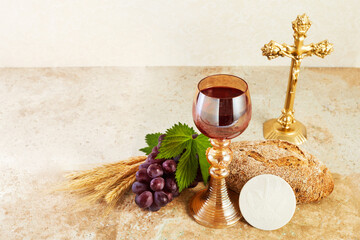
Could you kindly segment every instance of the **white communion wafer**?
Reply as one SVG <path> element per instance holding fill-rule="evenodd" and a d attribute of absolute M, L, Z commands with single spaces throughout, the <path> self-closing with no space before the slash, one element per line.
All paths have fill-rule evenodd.
<path fill-rule="evenodd" d="M 241 212 L 246 221 L 254 227 L 264 230 L 274 230 L 280 228 L 288 223 L 291 219 L 295 211 L 296 205 L 296 200 L 294 192 L 288 183 L 280 177 L 269 174 L 265 174 L 254 177 L 245 184 L 240 193 L 239 202 Z"/>

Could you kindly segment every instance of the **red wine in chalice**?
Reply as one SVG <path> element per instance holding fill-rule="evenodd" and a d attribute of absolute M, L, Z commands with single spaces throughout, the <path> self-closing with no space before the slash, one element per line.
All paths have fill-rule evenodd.
<path fill-rule="evenodd" d="M 231 125 L 234 121 L 233 102 L 233 98 L 235 98 L 243 94 L 243 91 L 242 91 L 238 89 L 227 87 L 211 87 L 213 88 L 208 88 L 201 91 L 201 93 L 209 97 L 216 98 L 220 99 L 219 100 L 219 104 L 218 123 L 219 126 L 226 126 Z"/>
<path fill-rule="evenodd" d="M 211 138 L 233 138 L 241 134 L 246 129 L 251 117 L 251 107 L 249 95 L 240 89 L 230 87 L 216 86 L 215 87 L 205 88 L 199 92 L 194 104 L 193 112 L 195 124 L 202 133 Z"/>

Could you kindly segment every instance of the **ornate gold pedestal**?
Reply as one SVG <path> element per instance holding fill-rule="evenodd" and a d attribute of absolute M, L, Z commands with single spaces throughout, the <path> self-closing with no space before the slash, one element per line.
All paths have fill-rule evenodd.
<path fill-rule="evenodd" d="M 233 194 L 227 189 L 226 185 L 225 178 L 229 173 L 227 169 L 228 164 L 231 162 L 233 153 L 229 147 L 230 143 L 230 140 L 225 140 L 211 139 L 211 143 L 213 147 L 208 149 L 207 156 L 208 161 L 211 165 L 210 172 L 210 179 L 209 188 L 199 192 L 190 200 L 190 213 L 198 223 L 204 226 L 214 228 L 226 228 L 236 224 L 241 217 L 238 202 L 238 198 L 237 194 Z"/>
<path fill-rule="evenodd" d="M 288 141 L 293 143 L 299 145 L 306 141 L 307 137 L 306 130 L 305 126 L 301 123 L 297 121 L 288 128 L 290 129 L 284 129 L 280 123 L 279 124 L 278 119 L 270 119 L 264 123 L 263 128 L 264 137 L 267 139 L 279 139 Z"/>
<path fill-rule="evenodd" d="M 315 55 L 323 58 L 333 51 L 333 45 L 326 40 L 315 44 L 304 45 L 304 39 L 306 38 L 306 34 L 311 25 L 311 23 L 306 14 L 297 16 L 295 21 L 292 22 L 292 27 L 294 31 L 294 45 L 280 44 L 274 41 L 271 41 L 262 48 L 263 55 L 266 56 L 270 60 L 280 56 L 282 57 L 286 56 L 292 59 L 289 79 L 285 103 L 284 109 L 282 111 L 282 115 L 277 119 L 272 119 L 265 122 L 263 128 L 264 137 L 267 139 L 277 139 L 286 140 L 295 144 L 301 144 L 306 141 L 306 129 L 304 125 L 294 119 L 294 110 L 293 108 L 297 82 L 299 76 L 301 60 L 305 57 Z"/>

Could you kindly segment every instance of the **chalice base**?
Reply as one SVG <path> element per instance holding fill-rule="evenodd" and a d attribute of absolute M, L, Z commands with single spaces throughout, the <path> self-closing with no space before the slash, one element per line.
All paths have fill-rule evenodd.
<path fill-rule="evenodd" d="M 271 119 L 263 123 L 263 132 L 264 138 L 269 139 L 274 139 L 285 140 L 292 143 L 297 145 L 301 145 L 303 143 L 307 140 L 307 137 L 306 128 L 301 122 L 297 121 L 291 125 L 289 129 L 283 128 L 280 123 L 277 122 L 277 119 Z"/>
<path fill-rule="evenodd" d="M 206 227 L 215 228 L 227 228 L 234 225 L 240 220 L 241 216 L 239 208 L 238 201 L 239 195 L 227 189 L 224 177 L 220 179 L 212 178 L 210 180 L 209 188 L 204 190 L 200 191 L 194 195 L 190 202 L 190 213 L 196 222 Z"/>

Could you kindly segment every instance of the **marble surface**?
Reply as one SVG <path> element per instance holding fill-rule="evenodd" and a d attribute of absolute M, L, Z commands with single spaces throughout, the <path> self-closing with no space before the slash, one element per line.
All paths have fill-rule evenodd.
<path fill-rule="evenodd" d="M 28 69 L 6 68 L 0 69 L 0 96 L 2 104 L 0 110 L 0 218 L 0 239 L 137 239 L 141 236 L 145 239 L 222 239 L 236 236 L 243 239 L 315 239 L 359 239 L 360 225 L 360 151 L 359 144 L 360 126 L 360 68 L 306 68 L 301 70 L 295 102 L 295 117 L 305 124 L 308 130 L 308 140 L 302 147 L 324 162 L 334 174 L 335 190 L 329 197 L 318 203 L 299 205 L 291 222 L 283 228 L 270 232 L 258 230 L 242 222 L 227 230 L 207 229 L 195 223 L 187 214 L 187 204 L 193 193 L 202 187 L 186 191 L 177 199 L 157 213 L 150 213 L 138 209 L 133 202 L 133 195 L 129 193 L 124 198 L 123 204 L 107 217 L 101 218 L 102 205 L 97 205 L 87 209 L 75 209 L 76 197 L 62 193 L 51 193 L 50 189 L 62 180 L 62 174 L 67 171 L 88 168 L 98 164 L 111 162 L 142 154 L 137 150 L 144 146 L 144 137 L 146 133 L 162 131 L 179 121 L 192 125 L 191 105 L 197 81 L 209 74 L 226 73 L 242 76 L 249 83 L 253 105 L 253 117 L 248 129 L 237 140 L 253 140 L 262 139 L 262 123 L 267 119 L 277 117 L 283 105 L 288 74 L 288 67 L 112 67 L 100 68 L 48 68 Z"/>

